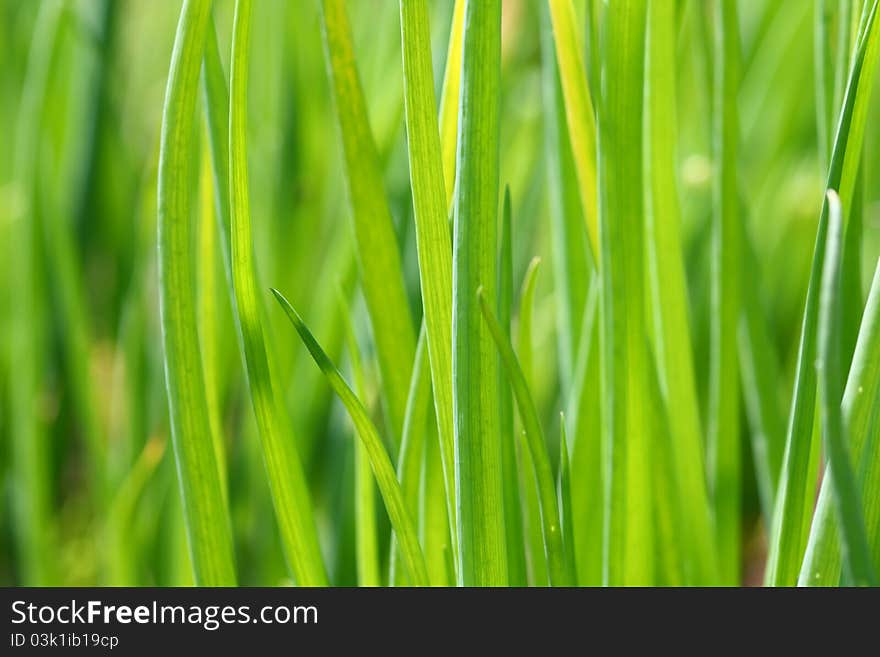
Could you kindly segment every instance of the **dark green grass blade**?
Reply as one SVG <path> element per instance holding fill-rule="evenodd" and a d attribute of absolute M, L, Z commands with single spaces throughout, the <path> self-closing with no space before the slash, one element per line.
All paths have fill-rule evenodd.
<path fill-rule="evenodd" d="M 193 138 L 199 74 L 210 16 L 210 0 L 189 0 L 182 7 L 169 74 L 163 115 L 158 187 L 159 277 L 160 304 L 167 390 L 173 442 L 195 582 L 200 585 L 231 585 L 236 582 L 231 530 L 213 445 L 203 378 L 194 289 L 194 242 L 191 229 L 189 176 L 190 166 L 197 152 Z"/>
<path fill-rule="evenodd" d="M 262 445 L 263 455 L 286 560 L 297 583 L 302 586 L 326 585 L 327 579 L 314 521 L 310 494 L 285 410 L 272 380 L 266 340 L 261 320 L 262 305 L 259 299 L 250 212 L 247 147 L 247 102 L 251 8 L 251 0 L 236 0 L 231 71 L 229 121 L 229 184 L 231 239 L 231 265 L 233 277 L 236 313 L 241 333 L 245 356 L 248 385 Z"/>
<path fill-rule="evenodd" d="M 281 293 L 274 289 L 273 293 L 315 361 L 346 408 L 357 429 L 359 437 L 367 451 L 371 466 L 400 545 L 401 552 L 411 581 L 415 586 L 426 586 L 428 582 L 426 566 L 414 523 L 409 511 L 390 459 L 379 434 L 362 404 L 351 390 L 303 322 L 301 318 Z"/>
<path fill-rule="evenodd" d="M 849 582 L 859 586 L 874 585 L 874 576 L 866 535 L 861 500 L 852 468 L 840 402 L 842 395 L 841 328 L 842 303 L 841 295 L 842 214 L 839 199 L 834 191 L 828 191 L 829 217 L 827 245 L 821 285 L 818 336 L 818 359 L 816 363 L 823 433 L 833 497 L 840 530 L 842 559 Z"/>
<path fill-rule="evenodd" d="M 455 428 L 456 497 L 458 505 L 459 585 L 506 585 L 508 576 L 503 509 L 503 480 L 498 422 L 498 357 L 487 328 L 481 318 L 475 290 L 482 285 L 494 305 L 497 295 L 497 275 L 496 271 L 499 174 L 499 110 L 501 55 L 501 0 L 466 3 L 457 159 L 458 184 L 454 203 L 453 286 L 453 397 Z"/>

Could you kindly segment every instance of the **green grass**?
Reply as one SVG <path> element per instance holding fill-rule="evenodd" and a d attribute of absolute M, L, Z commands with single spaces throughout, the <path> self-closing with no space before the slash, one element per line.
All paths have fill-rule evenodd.
<path fill-rule="evenodd" d="M 880 105 L 872 98 L 880 49 L 877 0 L 685 0 L 402 0 L 376 3 L 353 0 L 185 0 L 180 3 L 0 2 L 0 139 L 14 153 L 0 165 L 0 382 L 0 584 L 114 585 L 551 586 L 871 585 L 880 571 L 880 197 Z"/>

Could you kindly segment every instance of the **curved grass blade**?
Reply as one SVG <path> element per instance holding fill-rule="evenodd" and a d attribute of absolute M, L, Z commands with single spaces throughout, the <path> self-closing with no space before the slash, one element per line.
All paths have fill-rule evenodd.
<path fill-rule="evenodd" d="M 816 373 L 813 365 L 816 355 L 816 331 L 819 308 L 819 288 L 824 262 L 829 207 L 826 197 L 820 214 L 802 325 L 796 377 L 780 485 L 777 496 L 765 581 L 770 585 L 791 586 L 796 583 L 807 539 L 804 519 L 810 511 L 815 483 L 809 475 L 811 455 L 815 450 L 812 439 L 816 402 Z M 839 190 L 845 223 L 847 202 L 853 195 L 855 166 L 851 164 L 860 158 L 873 76 L 876 67 L 880 34 L 876 20 L 878 0 L 874 0 L 865 18 L 851 70 L 834 144 L 826 187 Z"/>
<path fill-rule="evenodd" d="M 503 509 L 503 480 L 499 431 L 498 358 L 487 328 L 483 323 L 475 294 L 478 287 L 484 284 L 486 296 L 495 304 L 497 297 L 497 275 L 496 271 L 499 175 L 500 72 L 501 46 L 501 0 L 466 2 L 461 94 L 457 154 L 458 180 L 455 201 L 453 272 L 453 400 L 455 444 L 458 556 L 458 582 L 463 586 L 506 585 L 508 574 Z"/>
<path fill-rule="evenodd" d="M 670 479 L 677 487 L 677 495 L 688 508 L 684 512 L 689 520 L 682 528 L 685 534 L 680 542 L 694 568 L 695 583 L 710 584 L 718 580 L 718 566 L 703 454 L 703 441 L 695 379 L 688 312 L 689 304 L 681 234 L 681 211 L 678 193 L 676 145 L 677 133 L 675 28 L 676 24 L 676 5 L 665 0 L 650 0 L 648 76 L 646 87 L 649 137 L 645 141 L 647 147 L 646 170 L 649 180 L 647 227 L 651 291 L 653 299 L 654 346 L 662 396 L 667 409 L 675 409 L 667 415 L 670 423 L 670 460 L 675 476 Z"/>
<path fill-rule="evenodd" d="M 365 409 L 311 334 L 296 311 L 278 290 L 272 289 L 273 293 L 315 361 L 346 408 L 356 428 L 369 457 L 370 463 L 393 527 L 400 542 L 400 548 L 412 584 L 425 587 L 428 583 L 426 565 L 413 520 L 408 509 L 393 467 L 379 434 Z"/>
<path fill-rule="evenodd" d="M 850 446 L 850 453 L 853 463 L 862 464 L 859 474 L 860 493 L 864 506 L 869 541 L 874 559 L 875 572 L 880 563 L 880 500 L 877 495 L 880 490 L 880 426 L 876 418 L 876 409 L 880 403 L 880 263 L 878 263 L 865 310 L 852 364 L 843 397 L 842 408 Z M 840 582 L 842 570 L 842 558 L 838 521 L 830 478 L 826 475 L 819 495 L 805 556 L 798 583 L 801 586 L 837 586 Z"/>
<path fill-rule="evenodd" d="M 874 577 L 865 530 L 861 501 L 850 459 L 840 402 L 841 396 L 841 274 L 842 222 L 840 201 L 835 192 L 829 190 L 827 197 L 829 208 L 828 234 L 820 297 L 820 311 L 817 341 L 819 357 L 816 364 L 823 431 L 833 498 L 840 529 L 842 560 L 850 582 L 860 586 L 874 585 Z"/>
<path fill-rule="evenodd" d="M 455 0 L 441 96 L 439 118 L 442 155 L 444 185 L 446 194 L 446 207 L 451 209 L 455 190 L 456 172 L 457 134 L 458 129 L 463 37 L 466 0 Z"/>
<path fill-rule="evenodd" d="M 596 122 L 588 82 L 586 66 L 583 58 L 585 50 L 578 36 L 574 7 L 571 0 L 548 0 L 567 117 L 572 150 L 574 156 L 582 206 L 594 262 L 600 263 L 597 175 L 597 147 Z"/>
<path fill-rule="evenodd" d="M 247 164 L 247 101 L 251 7 L 251 0 L 237 0 L 235 7 L 231 72 L 229 118 L 229 186 L 231 241 L 231 258 L 236 312 L 242 336 L 249 389 L 262 445 L 264 459 L 286 559 L 297 584 L 303 586 L 326 585 L 327 579 L 318 541 L 307 483 L 282 405 L 273 385 L 261 319 L 261 306 L 258 296 L 251 230 L 250 206 Z"/>
<path fill-rule="evenodd" d="M 417 251 L 435 407 L 442 450 L 451 526 L 455 527 L 453 404 L 452 397 L 452 250 L 447 211 L 447 199 L 444 187 L 441 146 L 437 125 L 432 67 L 428 8 L 426 0 L 401 0 L 400 5 L 406 119 L 411 183 L 415 218 Z"/>
<path fill-rule="evenodd" d="M 645 276 L 642 258 L 633 255 L 643 253 L 642 152 L 642 123 L 646 0 L 619 0 L 606 6 L 604 53 L 606 85 L 600 129 L 599 167 L 600 189 L 601 290 L 603 397 L 605 488 L 604 582 L 609 585 L 649 585 L 652 581 L 652 551 L 645 546 L 653 545 L 651 458 L 646 419 L 647 344 L 645 326 Z"/>
<path fill-rule="evenodd" d="M 393 446 L 399 449 L 412 367 L 414 360 L 416 338 L 405 289 L 397 240 L 383 182 L 379 157 L 370 129 L 364 95 L 356 67 L 351 29 L 344 0 L 322 0 L 323 31 L 328 71 L 334 96 L 345 160 L 345 176 L 351 209 L 363 290 L 370 318 L 382 382 L 383 398 L 389 415 Z"/>
<path fill-rule="evenodd" d="M 158 191 L 159 285 L 162 332 L 171 429 L 195 582 L 199 585 L 232 585 L 236 582 L 231 530 L 213 444 L 203 377 L 194 286 L 193 238 L 190 223 L 189 171 L 195 152 L 193 130 L 199 73 L 210 15 L 210 0 L 187 0 L 181 11 L 167 85 L 162 125 Z"/>
<path fill-rule="evenodd" d="M 524 427 L 538 491 L 545 551 L 551 586 L 570 586 L 573 582 L 573 576 L 566 558 L 555 482 L 546 442 L 532 397 L 522 369 L 511 344 L 505 335 L 486 299 L 485 293 L 480 287 L 477 294 L 483 316 L 497 347 L 516 401 Z"/>
<path fill-rule="evenodd" d="M 710 482 L 714 502 L 719 571 L 723 585 L 738 585 L 740 578 L 740 559 L 742 466 L 739 424 L 739 384 L 736 330 L 740 312 L 740 218 L 737 183 L 737 142 L 740 135 L 737 104 L 740 69 L 740 54 L 738 20 L 736 0 L 718 0 L 716 7 L 714 118 L 714 157 L 718 164 L 713 188 L 712 291 L 710 370 L 710 408 L 707 439 Z"/>

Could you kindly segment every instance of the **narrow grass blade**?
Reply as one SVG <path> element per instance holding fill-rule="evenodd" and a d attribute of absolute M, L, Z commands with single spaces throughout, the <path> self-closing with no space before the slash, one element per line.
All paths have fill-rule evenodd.
<path fill-rule="evenodd" d="M 455 189 L 457 140 L 459 112 L 465 8 L 466 0 L 455 0 L 452 22 L 447 52 L 446 63 L 441 95 L 439 124 L 445 189 L 447 202 L 446 207 L 451 209 Z"/>
<path fill-rule="evenodd" d="M 828 233 L 820 296 L 820 310 L 817 340 L 819 357 L 816 364 L 824 441 L 833 498 L 840 529 L 842 559 L 849 582 L 861 586 L 874 585 L 874 576 L 865 529 L 862 505 L 847 446 L 847 438 L 840 403 L 842 392 L 841 333 L 841 283 L 842 215 L 840 201 L 835 192 L 828 191 L 829 212 Z"/>
<path fill-rule="evenodd" d="M 166 91 L 162 128 L 158 191 L 159 292 L 167 390 L 173 442 L 195 582 L 199 585 L 232 585 L 236 582 L 231 530 L 213 444 L 202 367 L 194 286 L 194 241 L 191 230 L 188 174 L 196 152 L 193 138 L 199 74 L 210 15 L 210 0 L 187 0 L 181 11 Z"/>
<path fill-rule="evenodd" d="M 713 187 L 712 288 L 710 371 L 710 408 L 708 428 L 709 473 L 714 504 L 719 568 L 722 584 L 737 585 L 740 579 L 740 559 L 742 466 L 739 424 L 739 384 L 736 330 L 740 312 L 740 216 L 737 182 L 737 143 L 739 136 L 737 100 L 739 87 L 740 55 L 737 0 L 717 0 L 716 9 L 714 96 L 714 156 L 717 171 Z"/>
<path fill-rule="evenodd" d="M 412 365 L 414 361 L 416 338 L 405 289 L 396 237 L 382 177 L 380 161 L 370 129 L 364 95 L 356 68 L 351 30 L 344 0 L 322 0 L 323 31 L 327 63 L 337 113 L 345 160 L 345 174 L 356 240 L 362 286 L 370 318 L 384 392 L 383 399 L 389 415 L 393 446 L 399 449 Z"/>
<path fill-rule="evenodd" d="M 318 344 L 295 310 L 278 290 L 272 289 L 273 293 L 315 361 L 346 408 L 356 428 L 369 457 L 370 463 L 393 527 L 400 542 L 400 548 L 411 582 L 417 586 L 426 586 L 428 582 L 426 565 L 413 520 L 410 515 L 392 464 L 381 438 L 364 407 L 343 379 L 336 368 Z"/>
<path fill-rule="evenodd" d="M 644 547 L 653 544 L 651 458 L 646 421 L 646 388 L 647 364 L 645 318 L 645 275 L 642 258 L 632 256 L 644 252 L 642 185 L 642 124 L 646 7 L 645 0 L 620 0 L 606 7 L 604 53 L 606 86 L 600 129 L 600 182 L 599 221 L 602 258 L 600 266 L 601 286 L 603 401 L 605 488 L 604 580 L 607 585 L 650 585 L 653 576 L 652 551 Z"/>
<path fill-rule="evenodd" d="M 520 296 L 519 333 L 518 338 L 519 358 L 527 385 L 531 388 L 534 384 L 533 373 L 534 362 L 533 343 L 533 327 L 535 294 L 538 273 L 540 268 L 541 258 L 536 256 L 531 260 L 524 276 Z"/>
<path fill-rule="evenodd" d="M 594 261 L 600 263 L 596 150 L 597 146 L 596 123 L 584 59 L 584 48 L 578 37 L 574 8 L 571 0 L 548 0 L 568 123 L 580 192 L 581 201 Z"/>
<path fill-rule="evenodd" d="M 809 512 L 815 483 L 809 475 L 811 454 L 815 449 L 812 439 L 816 402 L 816 372 L 813 366 L 816 355 L 816 331 L 819 308 L 819 288 L 824 262 L 829 206 L 825 199 L 819 220 L 802 326 L 794 391 L 781 478 L 775 509 L 765 581 L 770 585 L 792 586 L 796 583 L 807 539 L 804 518 Z M 865 19 L 852 65 L 832 153 L 827 182 L 827 189 L 838 189 L 842 207 L 846 208 L 854 187 L 855 162 L 860 158 L 873 75 L 876 66 L 880 34 L 876 21 L 878 2 L 874 0 Z"/>
<path fill-rule="evenodd" d="M 309 490 L 283 406 L 273 386 L 261 318 L 261 304 L 258 298 L 250 213 L 247 148 L 247 98 L 249 67 L 251 0 L 236 0 L 234 19 L 229 112 L 229 184 L 231 243 L 231 257 L 236 313 L 243 341 L 249 390 L 262 445 L 264 459 L 286 559 L 297 584 L 302 586 L 325 585 L 327 579 L 312 512 Z"/>
<path fill-rule="evenodd" d="M 401 0 L 400 5 L 404 76 L 404 88 L 410 171 L 416 229 L 416 236 L 420 278 L 436 413 L 442 449 L 451 525 L 455 526 L 453 406 L 452 396 L 452 249 L 449 229 L 441 147 L 436 118 L 434 86 L 430 55 L 431 51 L 428 6 L 426 0 Z"/>
<path fill-rule="evenodd" d="M 561 528 L 563 539 L 565 559 L 572 575 L 570 585 L 575 585 L 577 581 L 575 570 L 574 524 L 571 502 L 571 476 L 569 450 L 566 435 L 564 413 L 560 413 L 560 462 L 557 477 L 557 493 L 560 512 Z"/>
<path fill-rule="evenodd" d="M 501 1 L 466 2 L 461 94 L 457 152 L 458 186 L 455 198 L 455 229 L 453 261 L 453 398 L 455 425 L 455 473 L 459 551 L 458 581 L 463 586 L 502 585 L 507 584 L 507 563 L 503 508 L 503 480 L 499 433 L 498 357 L 487 328 L 481 318 L 475 290 L 482 285 L 493 304 L 497 298 L 497 275 L 496 271 L 499 170 L 499 120 L 501 33 Z"/>
<path fill-rule="evenodd" d="M 523 528 L 523 510 L 520 492 L 520 475 L 517 460 L 517 445 L 514 424 L 512 391 L 505 384 L 505 373 L 499 370 L 499 425 L 501 437 L 505 525 L 507 544 L 509 582 L 510 586 L 525 586 L 528 580 Z M 509 188 L 505 188 L 502 210 L 500 245 L 498 264 L 498 303 L 499 321 L 506 336 L 510 340 L 513 293 L 512 244 L 512 212 Z"/>
<path fill-rule="evenodd" d="M 647 230 L 651 290 L 653 305 L 654 343 L 662 397 L 669 412 L 671 466 L 676 475 L 670 480 L 678 485 L 677 495 L 688 507 L 685 512 L 689 520 L 682 529 L 685 533 L 681 544 L 693 569 L 694 583 L 711 584 L 718 580 L 718 566 L 703 454 L 703 441 L 695 379 L 688 312 L 689 304 L 681 234 L 681 212 L 678 191 L 676 146 L 677 142 L 676 71 L 677 66 L 675 36 L 676 4 L 661 0 L 650 0 L 649 49 L 646 100 L 649 136 L 646 140 L 646 172 L 649 178 Z"/>
<path fill-rule="evenodd" d="M 545 554 L 547 559 L 551 586 L 568 586 L 573 584 L 573 576 L 565 557 L 565 551 L 555 482 L 546 442 L 537 411 L 522 369 L 510 342 L 506 337 L 486 298 L 484 291 L 480 289 L 477 294 L 483 316 L 497 347 L 522 420 L 536 480 L 540 505 Z"/>
<path fill-rule="evenodd" d="M 376 587 L 381 585 L 381 580 L 374 483 L 368 455 L 362 442 L 355 439 L 353 443 L 354 451 L 354 488 L 355 548 L 358 585 L 364 587 Z M 366 401 L 367 395 L 366 383 L 361 356 L 347 304 L 341 294 L 340 303 L 343 307 L 342 317 L 345 326 L 346 342 L 357 396 Z"/>
<path fill-rule="evenodd" d="M 877 494 L 880 487 L 880 442 L 878 435 L 880 428 L 876 418 L 876 409 L 880 403 L 880 263 L 878 263 L 865 310 L 852 364 L 843 397 L 842 407 L 850 448 L 849 453 L 853 463 L 858 464 L 860 491 L 867 523 L 868 538 L 873 556 L 875 573 L 880 563 L 880 501 Z M 826 474 L 817 503 L 805 556 L 798 583 L 802 586 L 836 586 L 840 583 L 842 571 L 842 557 L 838 520 L 831 477 Z"/>

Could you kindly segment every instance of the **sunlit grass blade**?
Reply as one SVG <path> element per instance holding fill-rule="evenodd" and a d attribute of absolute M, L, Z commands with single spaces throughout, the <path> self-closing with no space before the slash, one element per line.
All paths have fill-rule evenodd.
<path fill-rule="evenodd" d="M 455 474 L 459 551 L 458 581 L 463 586 L 502 585 L 507 583 L 506 541 L 503 516 L 503 481 L 499 433 L 498 356 L 480 312 L 475 290 L 482 285 L 493 306 L 497 298 L 497 275 L 496 270 L 499 175 L 499 157 L 501 18 L 501 1 L 466 2 L 457 158 L 457 189 L 454 202 L 453 285 L 453 407 L 455 423 Z"/>
<path fill-rule="evenodd" d="M 880 403 L 880 263 L 878 263 L 865 310 L 852 364 L 843 397 L 842 406 L 850 449 L 849 454 L 857 470 L 875 573 L 880 563 L 880 438 L 880 425 L 876 417 L 876 409 Z M 833 490 L 830 477 L 826 475 L 818 499 L 805 556 L 798 583 L 802 586 L 835 586 L 840 584 L 842 569 L 842 555 L 838 529 L 839 523 L 834 505 Z"/>
<path fill-rule="evenodd" d="M 370 318 L 382 382 L 383 398 L 389 416 L 393 446 L 399 447 L 415 350 L 416 336 L 406 294 L 396 236 L 385 191 L 380 161 L 370 129 L 364 95 L 356 67 L 351 29 L 344 0 L 322 0 L 323 32 L 327 62 L 342 141 L 345 163 L 345 175 L 356 240 L 362 287 Z M 443 293 L 441 280 L 438 294 Z"/>
<path fill-rule="evenodd" d="M 194 284 L 194 240 L 191 229 L 189 171 L 197 152 L 193 138 L 199 74 L 210 15 L 210 0 L 189 0 L 182 7 L 169 74 L 163 115 L 158 187 L 159 292 L 167 390 L 173 441 L 195 582 L 200 585 L 230 585 L 236 582 L 231 530 L 213 444 L 203 377 Z"/>
<path fill-rule="evenodd" d="M 420 278 L 436 413 L 442 449 L 451 526 L 455 527 L 453 406 L 452 393 L 452 249 L 449 229 L 441 147 L 437 124 L 432 66 L 428 6 L 426 0 L 401 0 L 400 7 L 403 51 L 404 87 L 410 172 L 416 228 L 416 236 Z"/>
<path fill-rule="evenodd" d="M 713 125 L 716 172 L 713 189 L 712 281 L 710 375 L 710 407 L 708 427 L 709 476 L 714 505 L 719 568 L 722 584 L 737 585 L 740 579 L 740 559 L 742 466 L 739 424 L 739 384 L 736 331 L 740 312 L 740 214 L 737 183 L 737 159 L 739 132 L 737 97 L 739 88 L 740 60 L 739 30 L 736 0 L 717 0 L 715 7 L 715 55 Z"/>
<path fill-rule="evenodd" d="M 410 515 L 392 464 L 381 438 L 360 401 L 348 386 L 307 328 L 298 314 L 281 293 L 274 289 L 272 291 L 315 361 L 346 408 L 366 449 L 372 469 L 384 501 L 386 509 L 400 544 L 401 551 L 411 582 L 417 586 L 426 586 L 428 582 L 427 572 L 423 553 L 418 538 L 414 522 Z"/>
<path fill-rule="evenodd" d="M 824 262 L 829 207 L 826 197 L 820 214 L 801 331 L 796 378 L 786 441 L 785 453 L 774 515 L 765 580 L 770 585 L 792 585 L 796 583 L 807 539 L 805 517 L 810 511 L 815 483 L 809 475 L 811 456 L 816 447 L 812 444 L 813 428 L 816 405 L 816 374 L 814 366 L 816 355 L 816 332 L 819 307 L 819 288 Z M 855 183 L 856 163 L 860 160 L 873 74 L 876 67 L 880 32 L 877 28 L 876 17 L 878 2 L 874 0 L 865 18 L 854 57 L 832 152 L 827 182 L 827 189 L 839 189 L 845 224 L 846 212 Z"/>
<path fill-rule="evenodd" d="M 523 279 L 520 296 L 519 330 L 518 341 L 519 359 L 527 385 L 531 388 L 534 384 L 533 371 L 534 364 L 533 341 L 533 328 L 535 296 L 537 277 L 541 263 L 541 258 L 536 256 L 530 261 Z"/>
<path fill-rule="evenodd" d="M 444 183 L 448 208 L 452 207 L 456 176 L 456 161 L 462 55 L 465 9 L 466 0 L 455 0 L 443 81 L 439 114 L 440 138 L 441 142 Z"/>
<path fill-rule="evenodd" d="M 505 527 L 507 543 L 509 582 L 510 586 L 525 586 L 527 582 L 527 567 L 524 540 L 522 502 L 520 492 L 520 474 L 517 461 L 517 446 L 514 422 L 512 393 L 506 382 L 505 373 L 499 369 L 499 427 L 501 438 Z M 510 338 L 513 297 L 512 212 L 509 188 L 505 188 L 500 229 L 500 245 L 498 261 L 498 309 L 499 321 L 506 337 Z"/>
<path fill-rule="evenodd" d="M 560 461 L 557 476 L 557 493 L 560 512 L 560 519 L 566 563 L 572 576 L 570 586 L 577 583 L 574 540 L 574 523 L 571 504 L 571 475 L 568 442 L 566 434 L 564 413 L 560 413 Z"/>
<path fill-rule="evenodd" d="M 588 84 L 587 71 L 584 59 L 584 48 L 578 37 L 575 11 L 571 0 L 548 0 L 565 105 L 572 150 L 574 156 L 582 206 L 591 248 L 595 263 L 600 261 L 597 177 L 597 150 L 596 121 Z"/>
<path fill-rule="evenodd" d="M 649 135 L 646 141 L 646 170 L 649 180 L 647 230 L 651 291 L 653 300 L 654 346 L 663 400 L 669 412 L 671 466 L 675 475 L 671 480 L 677 487 L 677 495 L 687 507 L 685 512 L 690 521 L 683 526 L 682 548 L 693 565 L 694 583 L 708 584 L 716 582 L 719 575 L 703 453 L 703 441 L 693 362 L 688 297 L 681 233 L 681 213 L 676 172 L 678 168 L 677 155 L 676 57 L 675 44 L 676 6 L 664 0 L 650 0 L 649 53 L 646 90 Z"/>
<path fill-rule="evenodd" d="M 251 225 L 247 149 L 247 98 L 249 67 L 251 0 L 236 0 L 234 19 L 229 112 L 229 184 L 231 243 L 231 259 L 236 311 L 244 348 L 248 385 L 262 445 L 264 460 L 287 563 L 298 586 L 326 585 L 327 579 L 312 512 L 311 497 L 285 412 L 272 380 L 261 318 L 261 304 L 258 297 Z"/>
<path fill-rule="evenodd" d="M 828 234 L 826 242 L 826 254 L 821 282 L 819 322 L 817 340 L 818 346 L 817 374 L 825 452 L 827 456 L 832 493 L 840 530 L 842 560 L 849 583 L 861 586 L 873 585 L 874 577 L 865 529 L 861 501 L 850 459 L 847 436 L 840 405 L 842 390 L 841 336 L 840 332 L 841 314 L 841 283 L 842 215 L 840 201 L 835 192 L 829 190 L 827 201 L 829 205 Z"/>
<path fill-rule="evenodd" d="M 486 299 L 485 292 L 481 289 L 477 292 L 483 316 L 497 347 L 523 423 L 539 497 L 544 545 L 551 586 L 570 586 L 573 582 L 573 574 L 566 560 L 555 480 L 546 442 L 535 405 L 522 369 L 510 342 L 504 333 Z"/>
<path fill-rule="evenodd" d="M 601 247 L 601 337 L 602 351 L 605 488 L 604 582 L 609 585 L 651 585 L 653 572 L 652 551 L 645 547 L 653 544 L 651 458 L 646 419 L 646 388 L 647 364 L 645 318 L 645 276 L 643 259 L 632 255 L 644 253 L 642 186 L 642 121 L 645 45 L 646 2 L 642 0 L 620 0 L 606 7 L 604 49 L 606 87 L 600 114 L 599 177 L 600 181 L 599 228 Z"/>

